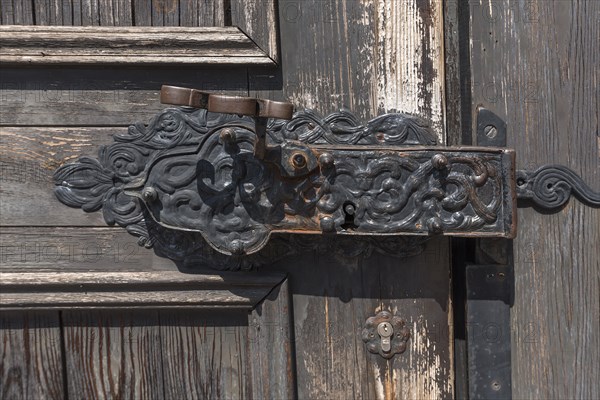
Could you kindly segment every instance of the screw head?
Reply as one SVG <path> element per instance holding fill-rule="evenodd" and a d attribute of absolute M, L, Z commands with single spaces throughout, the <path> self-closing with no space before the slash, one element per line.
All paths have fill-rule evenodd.
<path fill-rule="evenodd" d="M 489 125 L 485 127 L 483 132 L 488 138 L 492 139 L 496 137 L 498 132 L 497 128 L 496 127 L 492 125 Z"/>

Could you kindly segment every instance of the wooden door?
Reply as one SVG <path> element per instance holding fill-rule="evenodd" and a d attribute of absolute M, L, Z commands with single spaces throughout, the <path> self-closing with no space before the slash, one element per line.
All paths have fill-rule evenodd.
<path fill-rule="evenodd" d="M 471 5 L 467 12 L 472 40 L 468 61 L 470 68 L 466 114 L 474 116 L 476 106 L 490 108 L 508 122 L 508 146 L 517 149 L 517 163 L 519 168 L 532 170 L 543 164 L 562 164 L 574 170 L 592 190 L 600 191 L 600 152 L 598 127 L 600 104 L 598 84 L 600 61 L 598 50 L 600 2 L 592 1 L 576 1 L 505 2 L 483 1 Z M 517 237 L 514 243 L 515 290 L 510 316 L 512 343 L 513 398 L 598 398 L 600 394 L 600 371 L 593 366 L 599 364 L 600 322 L 600 252 L 595 244 L 599 242 L 600 211 L 572 198 L 566 206 L 549 214 L 531 207 L 519 208 Z"/>
<path fill-rule="evenodd" d="M 163 106 L 158 103 L 158 89 L 164 84 L 290 101 L 299 109 L 309 108 L 324 116 L 345 106 L 364 122 L 390 110 L 416 114 L 430 121 L 440 144 L 446 143 L 443 10 L 441 1 L 348 1 L 208 2 L 157 0 L 124 2 L 38 3 L 2 2 L 2 25 L 87 25 L 116 26 L 91 33 L 85 28 L 6 28 L 2 71 L 2 248 L 3 292 L 1 393 L 6 398 L 437 398 L 453 398 L 453 339 L 449 239 L 441 238 L 428 242 L 421 253 L 403 257 L 402 243 L 387 242 L 386 246 L 364 239 L 335 242 L 280 259 L 253 272 L 218 273 L 208 265 L 174 263 L 141 246 L 123 228 L 107 226 L 100 213 L 86 213 L 63 206 L 53 196 L 52 172 L 61 165 L 83 155 L 96 156 L 99 147 L 137 121 L 147 123 Z M 367 351 L 360 335 L 367 319 L 384 309 L 404 319 L 411 334 L 406 351 L 388 360 Z M 153 36 L 155 48 L 140 50 L 124 26 L 216 26 L 224 28 L 190 31 L 205 42 L 179 41 L 175 32 L 166 42 Z M 69 53 L 72 46 L 56 40 L 71 34 L 79 53 Z M 106 36 L 119 45 L 105 52 Z M 139 34 L 157 34 L 149 28 Z"/>

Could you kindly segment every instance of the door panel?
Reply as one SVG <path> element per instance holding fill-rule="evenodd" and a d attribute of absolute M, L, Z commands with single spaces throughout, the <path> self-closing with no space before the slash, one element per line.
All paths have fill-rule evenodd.
<path fill-rule="evenodd" d="M 55 311 L 46 312 L 35 311 L 29 312 L 17 311 L 7 312 L 3 311 L 0 316 L 0 397 L 4 399 L 36 399 L 40 398 L 57 399 L 64 399 L 66 390 L 64 386 L 63 355 L 61 351 L 61 337 L 59 312 Z"/>
<path fill-rule="evenodd" d="M 273 61 L 269 66 L 205 67 L 200 66 L 147 68 L 52 67 L 18 68 L 9 66 L 2 69 L 2 141 L 0 145 L 3 165 L 2 212 L 2 271 L 56 272 L 77 271 L 178 271 L 177 264 L 135 244 L 136 240 L 121 228 L 106 227 L 101 216 L 66 208 L 52 197 L 52 173 L 59 166 L 82 155 L 95 155 L 99 146 L 134 122 L 147 122 L 165 106 L 158 104 L 158 91 L 162 83 L 228 93 L 293 101 L 297 108 L 312 108 L 325 115 L 345 106 L 365 121 L 387 111 L 414 113 L 431 120 L 440 145 L 446 142 L 444 107 L 444 76 L 442 7 L 440 1 L 335 1 L 278 2 L 279 34 L 272 14 L 261 11 L 260 2 L 231 2 L 230 21 L 244 30 Z M 452 398 L 453 390 L 449 240 L 442 237 L 431 241 L 422 254 L 405 259 L 382 254 L 356 237 L 347 250 L 336 253 L 308 252 L 263 267 L 259 273 L 286 272 L 288 279 L 274 286 L 266 298 L 241 310 L 225 307 L 217 314 L 204 308 L 175 313 L 156 306 L 148 310 L 62 311 L 62 335 L 67 397 L 109 397 L 121 393 L 126 397 L 173 398 Z M 411 333 L 406 352 L 388 360 L 367 351 L 360 335 L 367 319 L 384 309 L 404 318 Z M 210 287 L 184 293 L 213 298 Z M 236 299 L 241 289 L 228 281 L 224 288 Z M 199 266 L 185 272 L 209 272 Z M 146 14 L 135 12 L 135 20 Z"/>
<path fill-rule="evenodd" d="M 47 273 L 42 277 L 25 273 L 4 273 L 0 288 L 2 293 L 0 334 L 3 339 L 0 343 L 2 398 L 10 399 L 33 398 L 155 399 L 186 398 L 194 399 L 221 398 L 293 398 L 296 390 L 288 281 L 280 274 L 254 274 L 194 275 L 175 272 L 163 272 L 158 274 L 128 273 L 96 274 Z"/>
<path fill-rule="evenodd" d="M 448 328 L 452 313 L 449 295 L 447 262 L 449 255 L 446 238 L 431 242 L 422 255 L 402 260 L 374 253 L 371 257 L 350 257 L 342 255 L 309 254 L 275 264 L 268 268 L 289 273 L 293 300 L 293 306 L 298 397 L 303 399 L 314 398 L 451 398 L 453 371 L 451 349 L 452 334 Z M 366 351 L 361 335 L 366 319 L 381 310 L 388 310 L 406 320 L 411 333 L 406 352 L 388 360 Z"/>
<path fill-rule="evenodd" d="M 598 73 L 600 64 L 598 48 L 600 3 L 596 1 L 497 2 L 485 0 L 471 6 L 472 43 L 471 58 L 473 106 L 482 105 L 500 115 L 508 123 L 508 146 L 517 149 L 518 168 L 531 169 L 544 164 L 562 164 L 574 170 L 591 188 L 600 189 L 600 170 Z M 554 215 L 544 215 L 531 208 L 519 208 L 517 238 L 514 242 L 515 278 L 515 303 L 511 310 L 512 342 L 512 377 L 514 398 L 600 398 L 600 370 L 591 366 L 600 365 L 600 333 L 598 329 L 600 310 L 600 253 L 597 246 L 600 241 L 600 212 L 573 199 Z"/>
<path fill-rule="evenodd" d="M 406 260 L 385 256 L 372 249 L 358 256 L 315 253 L 282 261 L 268 268 L 288 272 L 293 301 L 298 398 L 452 398 L 453 382 L 451 315 L 448 239 L 429 242 L 424 254 Z M 276 99 L 290 99 L 298 108 L 312 108 L 324 116 L 345 106 L 363 120 L 394 110 L 418 114 L 430 120 L 441 144 L 445 143 L 443 107 L 444 76 L 442 11 L 441 2 L 371 1 L 328 1 L 279 1 L 282 60 L 282 75 L 251 69 L 250 80 L 251 95 Z M 406 319 L 412 335 L 406 352 L 388 360 L 366 351 L 360 335 L 366 320 L 381 310 L 388 310 Z M 282 90 L 269 90 L 269 76 L 283 81 Z M 348 252 L 355 252 L 361 245 L 358 238 Z"/>

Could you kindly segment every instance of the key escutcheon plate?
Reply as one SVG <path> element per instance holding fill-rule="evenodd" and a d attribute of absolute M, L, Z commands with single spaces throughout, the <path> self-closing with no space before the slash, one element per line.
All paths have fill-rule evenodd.
<path fill-rule="evenodd" d="M 400 354 L 405 352 L 407 348 L 407 343 L 410 337 L 410 331 L 405 322 L 402 318 L 393 315 L 387 311 L 380 311 L 377 315 L 370 317 L 366 320 L 365 327 L 362 332 L 362 339 L 365 343 L 368 351 L 375 354 L 378 354 L 387 359 L 391 358 L 396 354 Z"/>

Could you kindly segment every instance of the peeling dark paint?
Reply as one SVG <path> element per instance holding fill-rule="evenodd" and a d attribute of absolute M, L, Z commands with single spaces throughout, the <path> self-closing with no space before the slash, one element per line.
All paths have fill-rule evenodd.
<path fill-rule="evenodd" d="M 434 79 L 438 76 L 434 66 L 434 60 L 431 53 L 432 52 L 430 40 L 431 32 L 433 28 L 434 19 L 433 15 L 435 6 L 428 0 L 414 0 L 420 17 L 421 45 L 421 54 L 420 63 L 416 63 L 417 75 L 419 79 L 418 84 L 418 94 L 423 103 L 420 112 L 430 118 L 432 114 L 432 109 L 433 93 L 431 89 L 433 87 Z"/>

